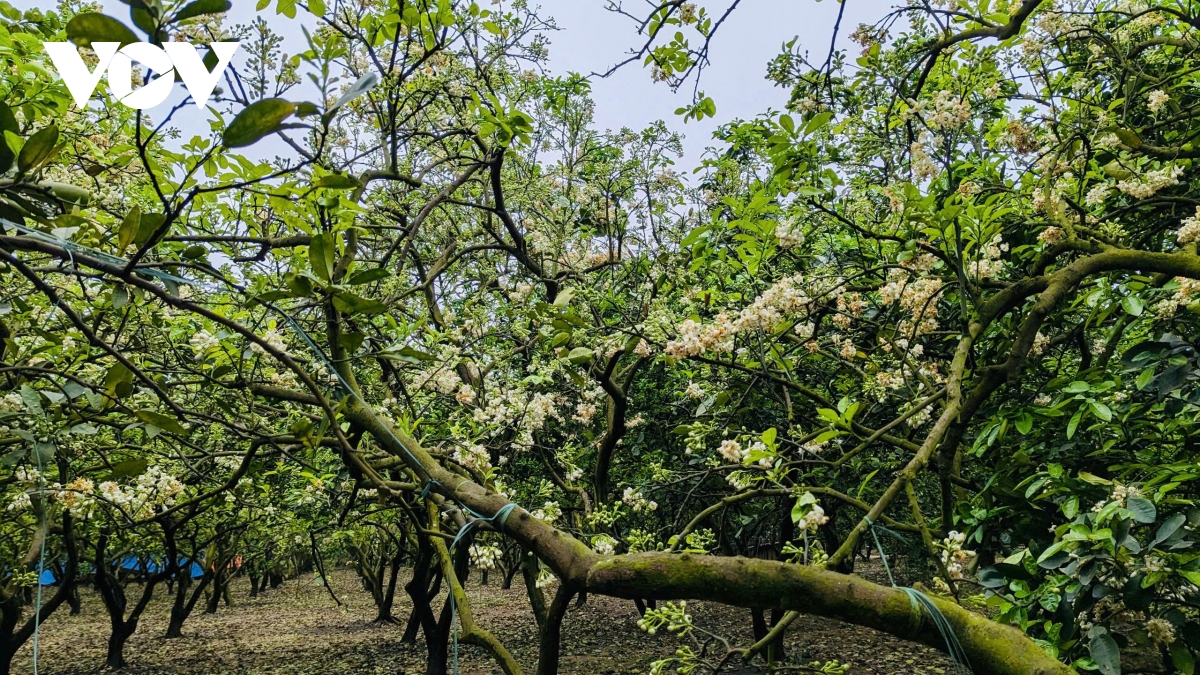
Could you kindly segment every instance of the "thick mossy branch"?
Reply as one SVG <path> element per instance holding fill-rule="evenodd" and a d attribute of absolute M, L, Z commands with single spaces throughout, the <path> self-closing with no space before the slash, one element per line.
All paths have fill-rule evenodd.
<path fill-rule="evenodd" d="M 703 599 L 738 606 L 793 610 L 842 620 L 882 631 L 945 650 L 945 641 L 923 609 L 914 607 L 907 594 L 898 589 L 885 587 L 856 577 L 804 566 L 742 557 L 722 557 L 656 553 L 611 557 L 595 564 L 588 577 L 587 591 L 624 598 L 681 599 Z M 1049 655 L 1016 628 L 1002 625 L 939 598 L 932 598 L 956 632 L 975 673 L 982 675 L 1050 675 L 1076 672 Z"/>

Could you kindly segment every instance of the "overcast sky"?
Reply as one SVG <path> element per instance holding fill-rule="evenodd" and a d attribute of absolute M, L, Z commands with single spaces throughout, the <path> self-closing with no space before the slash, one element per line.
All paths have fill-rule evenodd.
<path fill-rule="evenodd" d="M 607 79 L 593 78 L 597 125 L 602 129 L 641 128 L 660 118 L 685 135 L 685 156 L 678 168 L 688 170 L 695 166 L 717 125 L 738 117 L 752 117 L 772 107 L 781 109 L 788 94 L 764 79 L 767 64 L 788 40 L 798 36 L 798 45 L 820 59 L 827 52 L 839 6 L 835 0 L 743 0 L 716 35 L 711 48 L 711 65 L 704 73 L 700 88 L 717 102 L 717 117 L 685 124 L 673 111 L 691 101 L 691 87 L 674 94 L 666 85 L 652 83 L 649 72 L 634 62 Z M 560 30 L 551 35 L 549 67 L 554 74 L 603 72 L 623 58 L 629 49 L 639 44 L 632 21 L 604 9 L 606 0 L 532 0 L 545 16 L 553 17 Z M 893 3 L 889 0 L 849 0 L 839 37 L 839 46 L 845 46 L 847 36 L 858 23 L 879 19 Z M 262 14 L 287 38 L 283 49 L 290 54 L 305 48 L 298 21 L 275 15 L 273 7 Z M 254 0 L 236 0 L 230 18 L 231 23 L 247 23 L 255 17 Z M 127 22 L 128 7 L 114 0 L 104 0 L 105 11 Z M 10 0 L 16 7 L 52 9 L 57 3 L 47 0 Z M 697 0 L 714 13 L 723 11 L 729 0 Z M 627 9 L 642 8 L 643 0 L 623 0 Z M 196 114 L 180 120 L 188 126 L 201 121 Z"/>

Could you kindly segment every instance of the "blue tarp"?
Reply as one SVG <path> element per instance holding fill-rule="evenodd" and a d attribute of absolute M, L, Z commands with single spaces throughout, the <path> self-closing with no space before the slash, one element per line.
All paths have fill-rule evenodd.
<path fill-rule="evenodd" d="M 152 573 L 162 570 L 160 561 L 151 560 L 145 565 L 135 557 L 128 557 L 119 565 L 122 569 L 146 571 Z M 55 572 L 51 569 L 47 568 L 40 573 L 38 581 L 43 586 L 55 585 L 58 580 Z M 203 578 L 204 572 L 200 564 L 191 561 L 189 571 L 192 579 Z M 181 565 L 187 567 L 189 562 L 186 558 L 181 561 Z M 85 563 L 84 568 L 90 569 Z"/>

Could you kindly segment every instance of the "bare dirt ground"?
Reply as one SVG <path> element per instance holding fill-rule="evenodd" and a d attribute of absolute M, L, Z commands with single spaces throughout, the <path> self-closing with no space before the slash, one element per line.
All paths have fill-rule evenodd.
<path fill-rule="evenodd" d="M 339 608 L 312 576 L 292 580 L 258 598 L 249 598 L 249 580 L 236 579 L 232 607 L 221 606 L 216 615 L 206 615 L 200 606 L 184 626 L 184 638 L 164 639 L 170 600 L 161 592 L 150 606 L 125 651 L 129 675 L 291 674 L 415 675 L 424 672 L 424 644 L 402 644 L 403 625 L 373 625 L 374 607 L 352 572 L 342 569 L 331 574 L 331 583 L 344 605 Z M 638 612 L 632 602 L 592 596 L 583 607 L 571 611 L 564 622 L 562 672 L 574 674 L 647 673 L 651 662 L 672 655 L 681 642 L 665 632 L 652 637 L 637 629 Z M 853 675 L 879 675 L 952 672 L 952 662 L 939 652 L 868 629 L 820 617 L 802 616 L 788 631 L 787 650 L 794 659 L 848 662 Z M 40 641 L 39 675 L 87 675 L 107 672 L 103 665 L 109 623 L 99 598 L 88 588 L 82 592 L 83 612 L 69 617 L 65 607 L 45 624 Z M 519 578 L 508 591 L 495 584 L 469 586 L 476 622 L 492 631 L 531 673 L 537 656 L 536 626 Z M 749 611 L 697 602 L 688 604 L 695 621 L 708 630 L 747 645 L 751 638 Z M 460 672 L 464 675 L 482 675 L 500 672 L 486 654 L 472 646 L 460 648 Z M 18 655 L 14 673 L 33 673 L 29 645 Z M 395 616 L 408 617 L 407 598 L 397 597 Z"/>

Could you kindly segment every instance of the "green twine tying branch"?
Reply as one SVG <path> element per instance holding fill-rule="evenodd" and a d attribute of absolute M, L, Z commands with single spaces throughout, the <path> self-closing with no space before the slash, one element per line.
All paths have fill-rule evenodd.
<path fill-rule="evenodd" d="M 928 613 L 944 641 L 948 652 L 955 663 L 954 672 L 974 675 L 969 660 L 952 626 L 940 609 L 927 595 L 914 588 L 897 586 L 884 550 L 877 535 L 875 525 L 869 516 L 864 516 L 863 520 L 867 523 L 891 586 L 904 592 L 908 597 L 914 614 L 917 618 L 917 628 L 923 612 Z M 902 539 L 899 535 L 881 527 L 892 535 Z"/>

